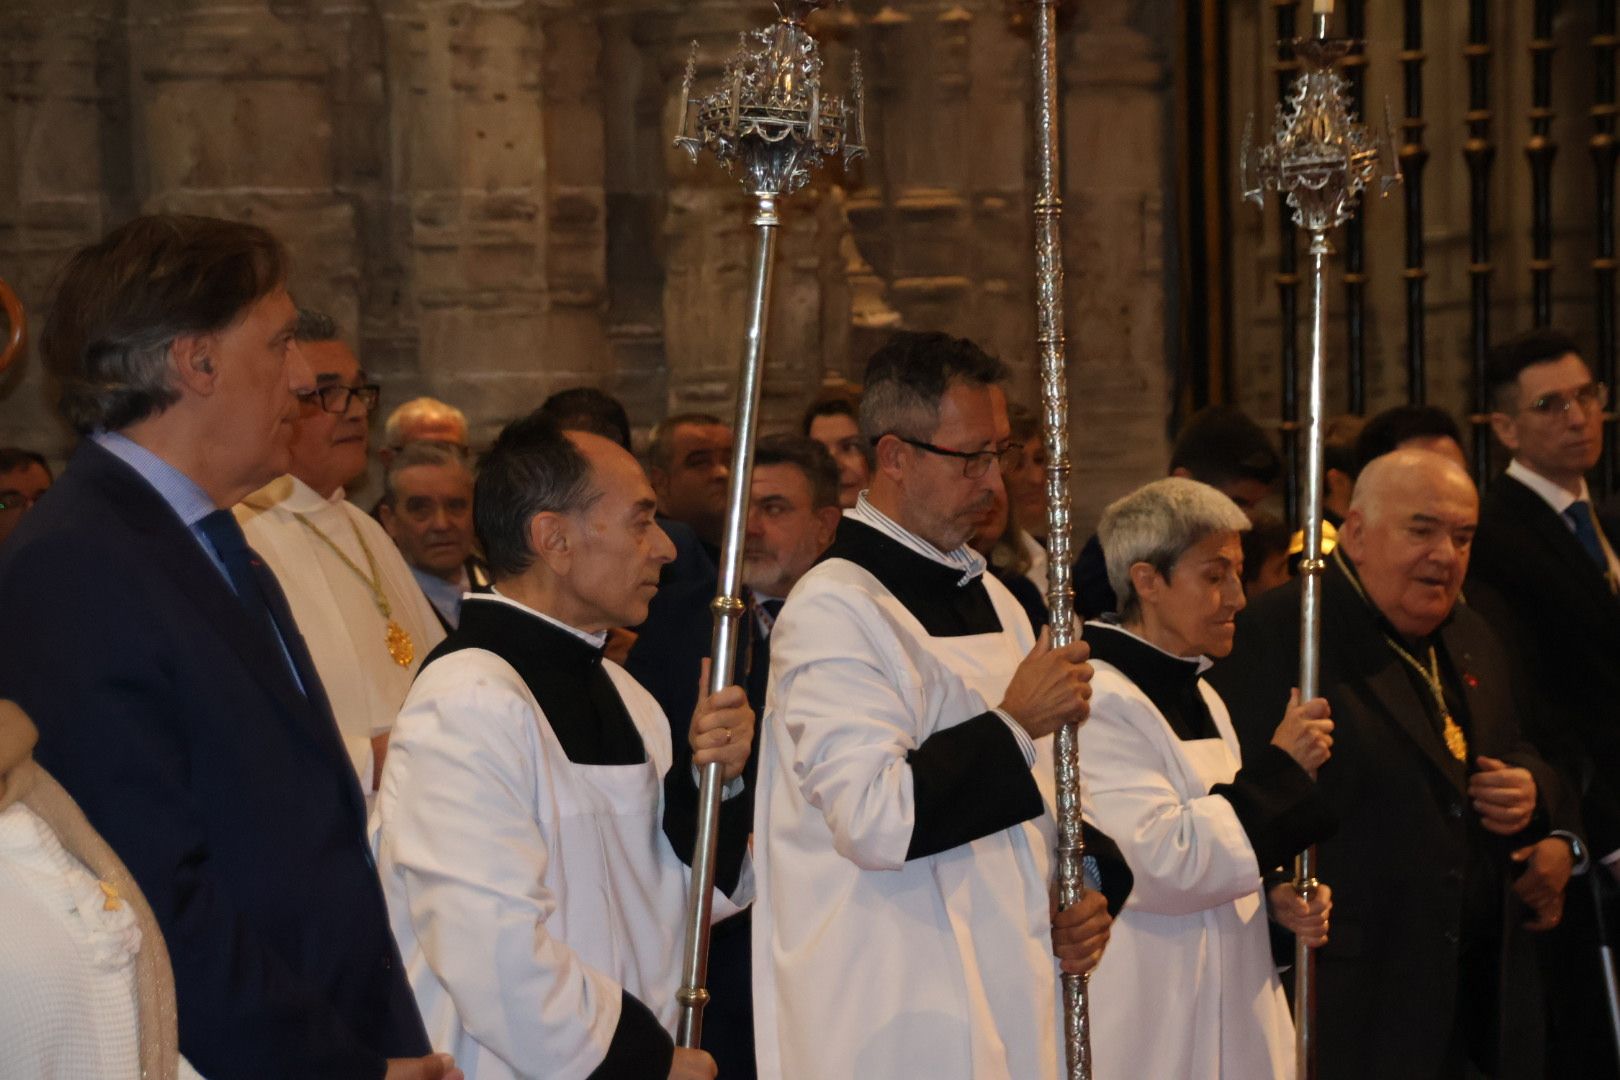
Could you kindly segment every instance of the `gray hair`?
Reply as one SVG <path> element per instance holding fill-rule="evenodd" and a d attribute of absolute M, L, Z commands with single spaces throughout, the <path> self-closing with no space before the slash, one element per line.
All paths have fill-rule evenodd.
<path fill-rule="evenodd" d="M 466 451 L 461 447 L 448 443 L 425 440 L 410 443 L 403 447 L 390 463 L 384 474 L 384 487 L 381 502 L 391 507 L 395 505 L 397 477 L 404 470 L 415 467 L 433 467 L 456 466 L 465 470 L 470 482 L 474 476 Z"/>
<path fill-rule="evenodd" d="M 874 451 L 878 440 L 887 433 L 922 439 L 928 438 L 938 425 L 940 400 L 956 381 L 982 387 L 1000 382 L 1007 374 L 1002 364 L 972 341 L 937 332 L 897 332 L 868 360 L 859 410 L 858 424 L 862 437 Z"/>
<path fill-rule="evenodd" d="M 536 515 L 546 512 L 565 514 L 587 509 L 604 493 L 596 486 L 590 461 L 552 418 L 539 409 L 507 425 L 481 459 L 474 494 L 474 526 L 496 584 L 524 573 L 537 557 L 529 542 L 529 526 Z"/>
<path fill-rule="evenodd" d="M 387 418 L 384 428 L 384 446 L 392 448 L 401 448 L 409 442 L 405 437 L 405 429 L 420 421 L 431 421 L 449 419 L 458 422 L 465 432 L 468 426 L 466 415 L 460 409 L 434 398 L 423 396 L 406 401 L 394 409 Z"/>
<path fill-rule="evenodd" d="M 256 225 L 195 216 L 153 215 L 134 219 L 76 253 L 61 274 L 40 335 L 40 354 L 60 383 L 59 405 L 65 420 L 82 435 L 99 430 L 117 431 L 169 409 L 182 396 L 170 364 L 170 347 L 178 337 L 221 331 L 286 279 L 286 252 L 272 235 Z"/>
<path fill-rule="evenodd" d="M 1140 601 L 1130 578 L 1130 568 L 1137 563 L 1148 563 L 1167 581 L 1176 563 L 1187 550 L 1213 533 L 1248 530 L 1249 519 L 1230 498 L 1207 484 L 1180 477 L 1170 477 L 1150 483 L 1107 506 L 1098 527 L 1098 539 L 1104 551 L 1108 578 L 1119 600 L 1119 613 L 1128 619 L 1139 614 Z"/>
<path fill-rule="evenodd" d="M 319 343 L 336 341 L 341 338 L 336 322 L 330 315 L 317 310 L 300 306 L 297 311 L 297 319 L 293 334 L 295 340 L 301 343 Z"/>

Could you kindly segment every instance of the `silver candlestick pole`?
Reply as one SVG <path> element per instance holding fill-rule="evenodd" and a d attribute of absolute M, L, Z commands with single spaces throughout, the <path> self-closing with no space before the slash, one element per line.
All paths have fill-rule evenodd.
<path fill-rule="evenodd" d="M 1067 646 L 1075 637 L 1071 573 L 1070 472 L 1066 343 L 1064 334 L 1061 178 L 1057 19 L 1061 0 L 1037 0 L 1034 26 L 1036 89 L 1037 188 L 1035 197 L 1037 330 L 1047 467 L 1048 529 L 1048 602 L 1052 648 Z M 1060 909 L 1076 904 L 1083 894 L 1083 838 L 1077 724 L 1064 724 L 1054 736 L 1057 843 L 1056 882 Z M 1066 974 L 1062 976 L 1066 1073 L 1070 1080 L 1090 1080 L 1092 1073 L 1087 979 L 1083 976 Z"/>
<path fill-rule="evenodd" d="M 717 594 L 711 605 L 714 619 L 708 692 L 715 693 L 732 683 L 745 605 L 741 595 L 741 562 L 760 394 L 779 200 L 803 188 L 823 161 L 841 156 L 846 164 L 864 153 L 863 88 L 858 56 L 852 69 L 849 95 L 825 94 L 821 84 L 822 65 L 816 40 L 805 29 L 805 19 L 828 0 L 774 0 L 779 19 L 771 26 L 740 35 L 739 49 L 726 61 L 720 86 L 702 98 L 691 94 L 697 66 L 697 43 L 693 43 L 681 92 L 682 122 L 675 144 L 696 159 L 704 147 L 739 180 L 757 201 L 753 220 L 757 233 L 744 353 L 735 413 L 735 433 Z M 703 1009 L 709 999 L 706 982 L 716 843 L 722 783 L 718 763 L 702 769 L 683 961 L 678 1042 L 692 1049 L 700 1044 Z"/>
<path fill-rule="evenodd" d="M 1360 193 L 1381 176 L 1384 194 L 1401 179 L 1398 160 L 1388 139 L 1389 124 L 1386 106 L 1385 141 L 1357 121 L 1344 96 L 1348 85 L 1334 67 L 1357 43 L 1329 37 L 1332 0 L 1316 0 L 1312 38 L 1291 42 L 1303 69 L 1285 102 L 1277 105 L 1273 141 L 1259 148 L 1257 175 L 1250 175 L 1252 117 L 1246 126 L 1240 162 L 1240 180 L 1245 198 L 1263 207 L 1267 190 L 1279 192 L 1294 211 L 1293 220 L 1310 234 L 1311 299 L 1310 362 L 1307 385 L 1306 461 L 1301 479 L 1304 513 L 1299 688 L 1302 701 L 1319 695 L 1322 577 L 1324 402 L 1327 321 L 1326 260 L 1333 250 L 1326 233 L 1352 218 Z M 1315 1079 L 1316 993 L 1314 951 L 1296 939 L 1295 986 L 1296 1061 L 1299 1080 Z M 1294 888 L 1308 900 L 1317 887 L 1315 850 L 1311 847 L 1297 858 Z"/>

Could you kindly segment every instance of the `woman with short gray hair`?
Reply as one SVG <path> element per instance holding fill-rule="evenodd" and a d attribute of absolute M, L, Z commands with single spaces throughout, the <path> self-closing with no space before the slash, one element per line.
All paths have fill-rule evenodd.
<path fill-rule="evenodd" d="M 1092 1017 L 1098 1073 L 1211 1080 L 1295 1077 L 1291 1017 L 1271 957 L 1266 913 L 1313 945 L 1325 940 L 1331 892 L 1325 885 L 1308 905 L 1284 881 L 1266 894 L 1262 877 L 1331 831 L 1331 816 L 1315 791 L 1314 772 L 1328 757 L 1331 741 L 1326 701 L 1300 702 L 1296 691 L 1267 751 L 1245 764 L 1226 707 L 1201 674 L 1232 647 L 1235 615 L 1243 607 L 1241 535 L 1249 520 L 1229 498 L 1204 483 L 1173 477 L 1146 486 L 1107 507 L 1098 529 L 1111 583 L 1121 602 L 1118 615 L 1085 624 L 1094 670 L 1091 715 L 1079 733 L 1087 818 L 1117 840 L 1137 880 L 1134 890 L 1114 924 L 1110 947 L 1093 975 Z"/>

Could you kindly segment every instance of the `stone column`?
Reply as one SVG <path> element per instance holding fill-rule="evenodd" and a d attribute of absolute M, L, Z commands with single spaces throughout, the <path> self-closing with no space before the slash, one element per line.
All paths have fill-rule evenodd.
<path fill-rule="evenodd" d="M 250 221 L 267 227 L 285 241 L 293 257 L 292 291 L 300 301 L 326 311 L 353 334 L 359 315 L 359 262 L 352 205 L 335 190 L 332 97 L 335 58 L 326 52 L 317 22 L 307 17 L 280 17 L 264 2 L 247 7 L 227 0 L 192 0 L 186 3 L 131 0 L 129 32 L 137 195 L 143 211 L 195 213 Z"/>
<path fill-rule="evenodd" d="M 129 213 L 128 145 L 119 135 L 125 130 L 123 24 L 121 6 L 99 0 L 14 0 L 7 6 L 0 41 L 0 273 L 17 292 L 31 319 L 31 341 L 37 341 L 54 275 L 73 250 L 99 237 L 113 221 Z M 61 460 L 72 438 L 57 418 L 35 344 L 27 352 L 0 379 L 0 445 L 23 445 Z"/>
<path fill-rule="evenodd" d="M 1093 0 L 1080 8 L 1064 56 L 1066 314 L 1071 371 L 1071 435 L 1075 466 L 1078 524 L 1093 523 L 1107 502 L 1164 473 L 1168 454 L 1166 431 L 1169 394 L 1163 253 L 1165 165 L 1165 64 L 1160 46 L 1132 24 L 1141 6 L 1127 0 Z M 1166 25 L 1172 14 L 1164 9 L 1158 25 Z"/>

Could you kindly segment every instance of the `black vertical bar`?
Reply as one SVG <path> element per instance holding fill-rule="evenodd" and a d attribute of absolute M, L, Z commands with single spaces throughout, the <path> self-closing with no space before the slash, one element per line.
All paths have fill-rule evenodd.
<path fill-rule="evenodd" d="M 1490 290 L 1491 274 L 1489 226 L 1489 178 L 1495 150 L 1491 140 L 1489 13 L 1489 0 L 1469 0 L 1468 38 L 1464 50 L 1469 76 L 1468 136 L 1463 147 L 1470 176 L 1470 253 L 1471 317 L 1470 324 L 1472 443 L 1476 482 L 1484 485 L 1489 470 L 1490 450 L 1486 420 L 1487 411 L 1485 367 L 1490 338 Z"/>
<path fill-rule="evenodd" d="M 1592 263 L 1596 288 L 1596 321 L 1594 368 L 1613 387 L 1620 378 L 1616 345 L 1616 298 L 1615 187 L 1617 148 L 1616 111 L 1617 0 L 1597 0 L 1593 39 L 1596 85 L 1591 115 L 1594 131 L 1589 143 L 1596 178 L 1596 253 Z M 1606 493 L 1612 494 L 1620 475 L 1620 449 L 1611 417 L 1601 479 Z"/>
<path fill-rule="evenodd" d="M 1529 47 L 1532 63 L 1531 128 L 1525 151 L 1530 165 L 1532 185 L 1532 250 L 1531 270 L 1533 324 L 1538 327 L 1549 326 L 1552 320 L 1552 269 L 1551 170 L 1557 147 L 1550 134 L 1554 112 L 1552 108 L 1552 72 L 1554 0 L 1535 0 L 1533 7 L 1533 33 Z"/>
<path fill-rule="evenodd" d="M 1346 301 L 1347 365 L 1347 408 L 1350 413 L 1363 414 L 1366 406 L 1365 351 L 1365 251 L 1363 214 L 1352 215 L 1345 228 L 1345 262 L 1344 281 Z M 1343 66 L 1348 78 L 1352 108 L 1359 119 L 1366 120 L 1365 97 L 1365 0 L 1349 0 L 1345 7 L 1347 37 L 1357 42 L 1354 51 L 1343 60 Z"/>
<path fill-rule="evenodd" d="M 1423 44 L 1423 0 L 1404 0 L 1403 48 L 1400 57 L 1403 69 L 1404 113 L 1401 125 L 1402 143 L 1399 153 L 1402 168 L 1405 211 L 1405 261 L 1403 270 L 1406 298 L 1406 350 L 1407 396 L 1410 403 L 1421 404 L 1425 401 L 1425 299 L 1426 283 L 1424 217 L 1424 170 L 1430 154 L 1425 145 L 1423 67 L 1426 57 Z"/>
<path fill-rule="evenodd" d="M 1281 441 L 1286 468 L 1285 501 L 1287 519 L 1292 524 L 1298 524 L 1300 459 L 1298 433 L 1298 291 L 1300 280 L 1298 271 L 1296 229 L 1286 199 L 1279 199 L 1279 270 L 1275 277 L 1280 307 Z M 1299 0 L 1271 0 L 1275 6 L 1279 58 L 1276 69 L 1279 100 L 1285 100 L 1299 66 L 1292 47 L 1296 32 L 1296 10 Z"/>

